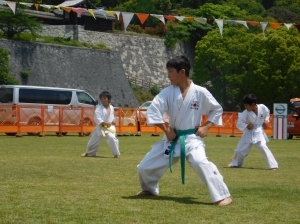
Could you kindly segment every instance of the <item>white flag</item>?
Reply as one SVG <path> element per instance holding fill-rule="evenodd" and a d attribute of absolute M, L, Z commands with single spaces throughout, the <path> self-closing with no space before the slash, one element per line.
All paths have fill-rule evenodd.
<path fill-rule="evenodd" d="M 161 21 L 165 24 L 165 19 L 163 15 L 151 14 L 150 15 L 154 17 L 155 17 Z"/>
<path fill-rule="evenodd" d="M 134 13 L 128 12 L 122 12 L 122 14 L 124 26 L 125 32 L 129 24 L 133 17 Z"/>
<path fill-rule="evenodd" d="M 289 31 L 289 28 L 294 24 L 288 23 L 284 23 L 284 24 L 287 28 Z"/>
<path fill-rule="evenodd" d="M 221 36 L 222 36 L 223 30 L 223 20 L 221 19 L 215 19 L 215 21 L 217 24 L 219 28 Z"/>
<path fill-rule="evenodd" d="M 8 6 L 10 7 L 14 14 L 15 14 L 16 8 L 16 2 L 13 2 L 5 1 Z"/>

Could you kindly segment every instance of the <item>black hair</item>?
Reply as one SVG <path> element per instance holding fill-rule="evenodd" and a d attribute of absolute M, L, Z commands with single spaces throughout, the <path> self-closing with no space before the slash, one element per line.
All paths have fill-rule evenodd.
<path fill-rule="evenodd" d="M 166 68 L 174 68 L 178 72 L 183 69 L 185 70 L 186 76 L 189 76 L 190 68 L 191 70 L 191 65 L 189 59 L 184 55 L 180 55 L 182 56 L 177 56 L 173 58 L 170 59 L 166 64 Z"/>
<path fill-rule="evenodd" d="M 111 95 L 108 91 L 104 91 L 100 93 L 99 98 L 103 97 L 101 96 L 107 97 L 110 101 L 111 99 Z"/>
<path fill-rule="evenodd" d="M 255 95 L 251 94 L 248 94 L 244 96 L 242 102 L 244 103 L 242 104 L 247 104 L 252 105 L 253 103 L 256 104 L 256 100 L 257 100 Z"/>

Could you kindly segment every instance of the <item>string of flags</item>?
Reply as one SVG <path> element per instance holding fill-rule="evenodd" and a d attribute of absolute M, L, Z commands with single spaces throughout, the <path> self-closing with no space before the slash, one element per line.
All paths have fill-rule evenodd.
<path fill-rule="evenodd" d="M 121 15 L 122 15 L 124 26 L 125 32 L 135 14 L 143 25 L 147 19 L 151 16 L 156 18 L 160 20 L 164 25 L 166 22 L 166 20 L 173 21 L 178 21 L 180 22 L 184 20 L 191 21 L 195 21 L 204 25 L 207 24 L 211 24 L 216 23 L 220 31 L 222 37 L 223 33 L 224 22 L 234 25 L 242 25 L 246 28 L 249 29 L 248 25 L 255 26 L 261 25 L 262 31 L 265 36 L 266 26 L 270 25 L 273 30 L 275 30 L 283 24 L 288 30 L 292 27 L 290 26 L 295 26 L 300 33 L 300 24 L 290 23 L 263 22 L 251 21 L 233 20 L 213 19 L 209 18 L 189 17 L 184 16 L 164 15 L 153 14 L 137 13 L 128 12 L 112 11 L 101 9 L 90 9 L 71 7 L 61 6 L 57 5 L 57 6 L 52 5 L 29 3 L 20 2 L 18 3 L 29 7 L 35 6 L 36 10 L 40 7 L 50 9 L 54 9 L 63 10 L 69 13 L 72 11 L 76 13 L 79 18 L 83 12 L 89 12 L 96 20 L 95 14 L 101 15 L 105 18 L 107 18 L 107 15 L 116 16 L 119 21 Z M 16 7 L 16 2 L 0 0 L 0 5 L 8 5 L 15 15 Z"/>

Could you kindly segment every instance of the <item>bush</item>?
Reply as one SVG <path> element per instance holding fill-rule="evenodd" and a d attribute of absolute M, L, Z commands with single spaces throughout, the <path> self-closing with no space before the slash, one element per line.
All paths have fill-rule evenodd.
<path fill-rule="evenodd" d="M 22 70 L 24 71 L 21 71 L 20 75 L 22 76 L 20 77 L 27 78 L 30 76 L 30 72 L 27 70 Z"/>

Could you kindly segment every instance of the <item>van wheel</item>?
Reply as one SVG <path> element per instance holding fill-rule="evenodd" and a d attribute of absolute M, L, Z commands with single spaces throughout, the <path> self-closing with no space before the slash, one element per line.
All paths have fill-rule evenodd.
<path fill-rule="evenodd" d="M 292 139 L 293 137 L 293 135 L 288 133 L 287 134 L 287 139 Z"/>
<path fill-rule="evenodd" d="M 85 118 L 81 124 L 80 122 L 80 126 L 82 124 L 85 126 L 92 126 L 93 124 L 93 123 L 89 118 Z M 82 136 L 88 136 L 92 133 L 88 132 L 83 132 L 83 135 Z M 79 132 L 77 133 L 81 136 L 81 133 Z"/>
<path fill-rule="evenodd" d="M 18 133 L 4 133 L 8 136 L 14 136 Z"/>
<path fill-rule="evenodd" d="M 28 121 L 28 125 L 40 125 L 41 123 L 41 119 L 39 118 L 32 118 Z M 36 136 L 40 135 L 40 132 L 27 132 L 28 135 L 32 136 Z"/>

